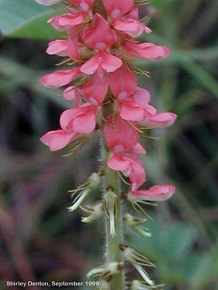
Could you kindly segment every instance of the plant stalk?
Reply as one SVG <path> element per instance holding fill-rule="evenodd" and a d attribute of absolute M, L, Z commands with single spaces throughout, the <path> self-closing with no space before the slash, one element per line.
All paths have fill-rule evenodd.
<path fill-rule="evenodd" d="M 122 200 L 120 196 L 119 178 L 116 172 L 113 171 L 105 165 L 104 189 L 104 193 L 111 189 L 115 193 L 117 197 L 115 200 L 115 219 L 114 223 L 116 235 L 111 236 L 110 229 L 110 220 L 106 214 L 106 259 L 108 263 L 117 262 L 123 265 L 123 257 L 121 249 L 120 251 L 120 246 L 123 242 L 123 233 L 122 210 Z M 124 271 L 121 269 L 118 274 L 114 275 L 110 281 L 110 290 L 125 290 Z M 109 155 L 104 148 L 103 156 L 104 154 L 104 160 L 108 160 L 105 158 Z"/>

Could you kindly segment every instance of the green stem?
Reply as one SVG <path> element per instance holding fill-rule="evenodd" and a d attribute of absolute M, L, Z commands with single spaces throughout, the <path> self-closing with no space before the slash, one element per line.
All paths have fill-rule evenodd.
<path fill-rule="evenodd" d="M 123 235 L 122 212 L 122 201 L 120 197 L 119 179 L 117 173 L 113 171 L 106 167 L 105 169 L 104 188 L 105 192 L 110 189 L 116 194 L 118 198 L 116 198 L 115 203 L 116 212 L 115 219 L 115 229 L 116 235 L 112 236 L 110 233 L 110 221 L 106 214 L 106 258 L 108 263 L 114 262 L 123 263 L 123 257 L 121 249 L 120 251 L 120 246 L 123 241 Z M 124 272 L 122 269 L 119 273 L 113 276 L 110 282 L 110 290 L 124 290 L 125 288 L 124 276 Z M 104 153 L 104 161 L 109 155 L 103 147 Z"/>

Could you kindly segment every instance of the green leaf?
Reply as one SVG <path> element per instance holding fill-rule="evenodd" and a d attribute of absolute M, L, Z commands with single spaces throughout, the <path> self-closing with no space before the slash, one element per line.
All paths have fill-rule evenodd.
<path fill-rule="evenodd" d="M 190 252 L 193 244 L 196 239 L 197 233 L 194 227 L 182 223 L 166 224 L 164 225 L 147 221 L 147 226 L 151 231 L 152 237 L 146 240 L 146 241 L 140 237 L 134 237 L 134 241 L 129 240 L 134 243 L 135 247 L 139 249 L 142 253 L 145 249 L 148 256 L 149 256 L 159 264 L 163 262 L 164 264 L 169 263 L 180 264 Z"/>
<path fill-rule="evenodd" d="M 4 37 L 24 38 L 45 39 L 52 39 L 60 37 L 61 33 L 54 30 L 51 25 L 47 24 L 47 20 L 52 17 L 59 14 L 63 13 L 63 8 L 59 8 L 57 9 L 44 6 L 38 4 L 33 0 L 0 0 L 0 30 Z"/>

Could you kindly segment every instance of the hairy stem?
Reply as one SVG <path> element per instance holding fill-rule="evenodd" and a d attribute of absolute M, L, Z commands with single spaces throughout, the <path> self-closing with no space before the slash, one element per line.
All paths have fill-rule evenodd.
<path fill-rule="evenodd" d="M 120 251 L 120 246 L 123 241 L 123 236 L 122 213 L 122 201 L 120 197 L 119 179 L 116 172 L 113 171 L 107 167 L 105 167 L 104 189 L 104 193 L 111 189 L 116 195 L 115 204 L 114 209 L 115 207 L 115 222 L 114 220 L 115 235 L 111 235 L 110 226 L 110 220 L 106 213 L 106 258 L 108 263 L 115 262 L 120 263 L 122 269 L 123 262 L 123 257 L 121 249 Z M 119 273 L 113 276 L 110 282 L 110 290 L 117 290 L 115 289 L 123 290 L 125 289 L 124 276 L 124 271 L 121 269 Z M 107 160 L 108 154 L 104 148 L 103 149 L 104 160 Z"/>

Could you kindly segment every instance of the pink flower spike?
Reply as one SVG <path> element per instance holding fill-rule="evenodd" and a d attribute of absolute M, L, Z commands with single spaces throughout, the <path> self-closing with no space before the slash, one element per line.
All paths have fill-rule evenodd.
<path fill-rule="evenodd" d="M 147 120 L 145 121 L 141 121 L 140 124 L 150 128 L 164 128 L 172 125 L 175 121 L 177 117 L 177 115 L 173 113 L 168 112 L 164 112 L 162 113 L 158 113 Z"/>
<path fill-rule="evenodd" d="M 51 151 L 57 151 L 62 149 L 68 145 L 71 142 L 78 136 L 78 134 L 74 132 L 70 132 L 62 130 L 58 130 L 54 131 L 50 131 L 48 132 L 40 138 L 41 142 L 45 143 L 44 144 L 49 146 Z"/>
<path fill-rule="evenodd" d="M 138 200 L 157 201 L 163 201 L 169 199 L 175 192 L 175 187 L 171 185 L 157 185 L 152 187 L 147 190 L 143 190 L 131 191 L 129 194 L 130 199 Z"/>
<path fill-rule="evenodd" d="M 163 59 L 167 57 L 170 53 L 170 49 L 164 46 L 158 46 L 152 43 L 148 42 L 139 44 L 130 43 L 126 43 L 125 48 L 127 51 L 128 54 L 128 51 L 135 53 L 139 57 L 148 60 L 154 60 Z"/>
<path fill-rule="evenodd" d="M 96 124 L 96 119 L 97 107 L 92 105 L 84 105 L 79 108 L 71 109 L 67 110 L 63 112 L 60 118 L 60 123 L 61 127 L 63 130 L 72 131 L 81 134 L 89 134 L 95 130 Z"/>
<path fill-rule="evenodd" d="M 136 90 L 137 86 L 137 80 L 135 74 L 128 69 L 127 67 L 123 66 L 121 67 L 112 73 L 109 74 L 109 85 L 112 92 L 115 97 L 120 100 L 124 99 L 128 97 L 133 94 Z"/>
<path fill-rule="evenodd" d="M 56 88 L 61 87 L 66 85 L 76 78 L 81 74 L 80 71 L 81 70 L 77 67 L 74 67 L 74 68 L 66 70 L 62 70 L 51 73 L 45 75 L 40 78 L 40 83 L 45 86 L 49 88 Z"/>
<path fill-rule="evenodd" d="M 100 51 L 97 53 L 89 60 L 87 62 L 81 66 L 80 70 L 85 74 L 91 75 L 95 73 L 98 69 L 99 74 L 101 74 L 102 76 L 103 71 L 109 72 L 113 72 L 119 68 L 122 64 L 122 60 L 115 56 L 106 52 L 107 51 Z"/>
<path fill-rule="evenodd" d="M 66 56 L 67 54 L 67 41 L 65 40 L 56 40 L 49 42 L 49 45 L 46 51 L 49 55 L 53 55 Z"/>
<path fill-rule="evenodd" d="M 103 0 L 103 3 L 106 9 L 112 18 L 119 18 L 123 15 L 132 10 L 134 6 L 134 0 Z"/>

